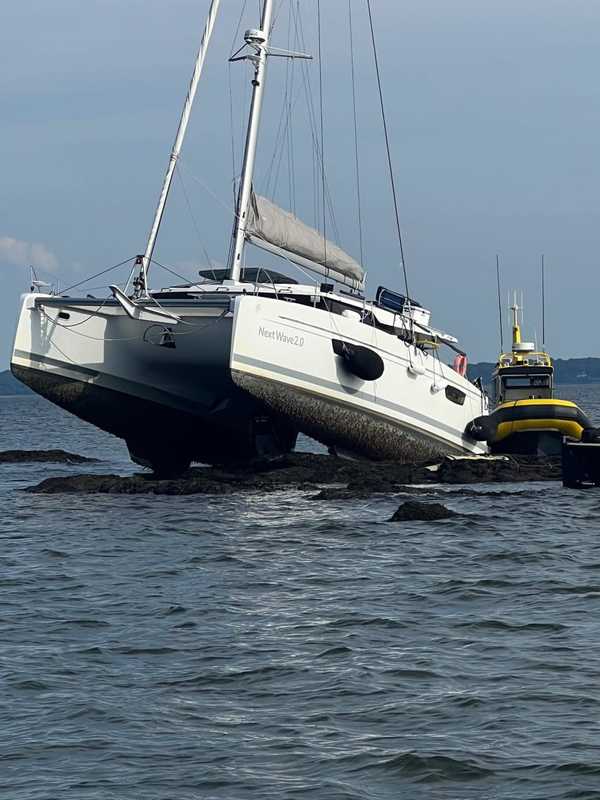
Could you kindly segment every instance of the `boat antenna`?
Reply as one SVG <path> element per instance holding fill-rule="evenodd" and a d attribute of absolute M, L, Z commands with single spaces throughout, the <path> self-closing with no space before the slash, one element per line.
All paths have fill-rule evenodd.
<path fill-rule="evenodd" d="M 377 49 L 373 21 L 372 9 L 370 0 L 367 0 L 367 7 L 369 19 L 371 38 L 377 80 L 381 113 L 385 139 L 388 165 L 394 208 L 396 225 L 400 251 L 401 262 L 405 286 L 407 301 L 409 301 L 410 296 L 409 292 L 407 270 L 404 254 L 403 240 L 400 222 L 399 210 L 390 145 L 387 124 Z"/>
<path fill-rule="evenodd" d="M 545 350 L 545 261 L 544 254 L 542 254 L 541 259 L 541 291 L 542 313 L 542 350 Z"/>
<path fill-rule="evenodd" d="M 503 320 L 502 315 L 501 292 L 500 271 L 500 267 L 499 256 L 497 253 L 496 258 L 496 266 L 497 288 L 498 306 L 499 320 L 500 342 L 500 348 L 501 352 L 504 352 L 503 337 Z"/>
<path fill-rule="evenodd" d="M 167 169 L 144 254 L 137 256 L 136 265 L 139 269 L 138 275 L 134 280 L 134 293 L 135 297 L 148 296 L 148 273 L 152 259 L 157 237 L 163 217 L 166 204 L 187 129 L 197 88 L 202 72 L 207 51 L 214 27 L 220 4 L 220 0 L 212 0 L 201 41 L 188 91 L 182 112 L 176 136 L 170 156 Z"/>

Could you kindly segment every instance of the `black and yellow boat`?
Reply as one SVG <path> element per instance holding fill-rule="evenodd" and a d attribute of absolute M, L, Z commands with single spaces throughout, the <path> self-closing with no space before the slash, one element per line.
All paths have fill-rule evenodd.
<path fill-rule="evenodd" d="M 492 453 L 540 455 L 559 455 L 563 437 L 576 441 L 581 440 L 584 430 L 591 428 L 590 421 L 574 402 L 554 398 L 554 369 L 551 357 L 545 351 L 537 351 L 534 343 L 522 341 L 518 314 L 519 308 L 516 303 L 512 307 L 514 318 L 512 352 L 501 354 L 493 374 L 494 411 L 488 415 L 476 418 L 468 425 L 466 434 L 480 441 L 486 441 Z"/>

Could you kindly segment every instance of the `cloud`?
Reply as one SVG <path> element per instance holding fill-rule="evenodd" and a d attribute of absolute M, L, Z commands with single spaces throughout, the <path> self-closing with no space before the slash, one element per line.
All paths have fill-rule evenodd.
<path fill-rule="evenodd" d="M 24 267 L 31 265 L 45 271 L 54 272 L 58 269 L 58 259 L 46 246 L 40 243 L 28 242 L 20 240 L 7 236 L 0 236 L 0 263 L 8 264 L 13 266 Z"/>

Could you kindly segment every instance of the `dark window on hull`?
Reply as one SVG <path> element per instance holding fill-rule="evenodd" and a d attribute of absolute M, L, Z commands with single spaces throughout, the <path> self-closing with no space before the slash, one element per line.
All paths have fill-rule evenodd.
<path fill-rule="evenodd" d="M 453 386 L 447 385 L 445 389 L 445 394 L 448 400 L 458 405 L 464 405 L 466 397 L 465 393 Z"/>

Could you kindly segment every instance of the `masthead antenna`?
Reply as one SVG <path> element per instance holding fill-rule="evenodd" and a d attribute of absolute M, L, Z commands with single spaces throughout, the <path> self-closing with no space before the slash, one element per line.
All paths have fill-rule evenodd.
<path fill-rule="evenodd" d="M 545 350 L 545 283 L 545 261 L 544 254 L 542 254 L 541 259 L 541 291 L 542 313 L 542 349 Z"/>
<path fill-rule="evenodd" d="M 501 352 L 504 352 L 503 339 L 503 329 L 502 312 L 501 293 L 500 270 L 499 256 L 497 253 L 496 258 L 496 267 L 497 287 L 498 305 L 499 319 L 500 341 L 500 348 Z"/>

